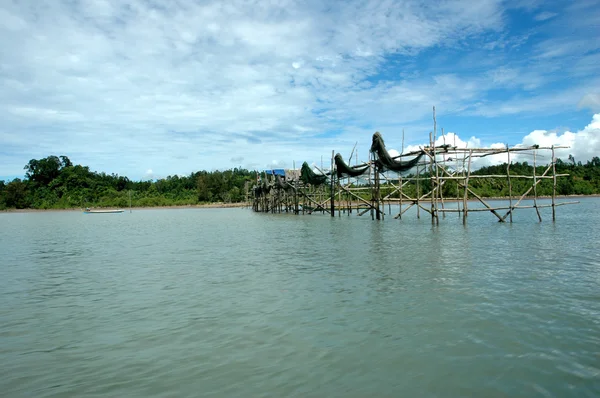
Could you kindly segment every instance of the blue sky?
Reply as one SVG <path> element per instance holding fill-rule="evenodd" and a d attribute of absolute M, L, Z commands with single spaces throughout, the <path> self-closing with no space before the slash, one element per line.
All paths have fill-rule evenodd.
<path fill-rule="evenodd" d="M 600 9 L 598 1 L 477 0 L 415 1 L 204 1 L 180 0 L 78 1 L 4 0 L 0 2 L 0 180 L 24 176 L 23 166 L 31 159 L 61 154 L 94 170 L 142 179 L 241 166 L 252 169 L 299 166 L 303 161 L 319 164 L 334 150 L 347 156 L 357 142 L 360 156 L 365 160 L 373 131 L 381 131 L 389 148 L 400 150 L 404 128 L 406 147 L 426 143 L 432 127 L 432 107 L 436 106 L 438 127 L 460 144 L 484 147 L 501 144 L 570 145 L 559 156 L 573 155 L 582 161 L 600 155 Z"/>

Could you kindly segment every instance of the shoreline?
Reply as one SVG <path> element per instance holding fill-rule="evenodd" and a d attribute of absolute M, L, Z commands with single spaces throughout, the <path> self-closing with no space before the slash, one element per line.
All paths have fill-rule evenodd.
<path fill-rule="evenodd" d="M 217 203 L 212 203 L 192 205 L 179 205 L 157 206 L 132 206 L 130 210 L 147 210 L 190 209 L 217 208 L 237 208 L 250 207 L 252 204 L 240 203 L 227 203 L 215 202 Z M 37 209 L 30 208 L 26 209 L 10 209 L 0 210 L 0 213 L 25 213 L 48 212 L 83 212 L 82 208 L 51 209 Z M 92 208 L 95 209 L 111 210 L 116 209 L 125 210 L 125 212 L 129 211 L 130 207 L 106 207 L 104 208 Z"/>
<path fill-rule="evenodd" d="M 251 203 L 229 203 L 218 202 L 212 203 L 190 205 L 149 206 L 133 206 L 130 210 L 157 210 L 180 209 L 206 209 L 210 208 L 214 209 L 239 208 L 251 207 Z M 0 213 L 25 213 L 48 212 L 81 212 L 84 210 L 80 208 L 54 209 L 30 209 L 10 209 L 0 210 Z M 564 199 L 593 198 L 600 197 L 600 194 L 593 194 L 591 195 L 557 195 L 555 199 Z M 509 197 L 484 197 L 483 199 L 487 201 L 492 201 L 509 200 Z M 444 198 L 444 203 L 462 202 L 464 199 L 450 198 Z M 113 207 L 100 208 L 101 209 L 109 210 L 114 209 L 121 209 L 127 211 L 131 208 L 127 207 L 118 208 Z M 551 199 L 551 196 L 538 196 L 537 199 Z M 361 203 L 357 201 L 352 201 L 350 206 L 355 206 Z M 522 200 L 534 200 L 533 196 L 527 196 Z M 478 202 L 477 198 L 469 198 L 468 202 Z M 397 199 L 392 202 L 385 201 L 385 203 L 400 204 Z M 431 201 L 429 198 L 418 201 L 422 203 Z M 336 208 L 341 206 L 336 199 Z M 404 199 L 403 203 L 408 203 L 412 201 Z M 521 196 L 513 196 L 513 200 L 517 199 Z M 343 201 L 342 206 L 348 203 Z"/>

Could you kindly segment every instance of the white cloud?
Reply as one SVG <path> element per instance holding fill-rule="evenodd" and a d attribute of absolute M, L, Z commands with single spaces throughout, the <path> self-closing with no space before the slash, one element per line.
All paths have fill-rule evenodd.
<path fill-rule="evenodd" d="M 557 13 L 546 11 L 540 13 L 535 16 L 535 20 L 540 21 L 545 21 L 555 17 L 558 15 Z"/>
<path fill-rule="evenodd" d="M 587 108 L 595 112 L 600 112 L 600 94 L 596 93 L 592 94 L 591 93 L 585 95 L 577 105 L 581 108 Z"/>
<path fill-rule="evenodd" d="M 565 147 L 555 149 L 555 156 L 566 161 L 571 154 L 576 160 L 584 163 L 596 156 L 600 156 L 600 114 L 596 114 L 588 125 L 576 132 L 566 131 L 560 133 L 555 131 L 535 130 L 523 137 L 522 141 L 513 147 L 520 148 L 525 148 L 537 145 L 544 148 L 557 147 Z M 507 146 L 502 143 L 494 143 L 482 146 L 480 138 L 472 137 L 467 141 L 462 140 L 457 134 L 450 132 L 436 138 L 435 146 L 439 147 L 446 144 L 458 148 L 470 148 L 503 149 Z M 472 167 L 475 168 L 506 163 L 508 159 L 506 152 L 479 158 L 473 158 Z M 531 163 L 532 157 L 530 153 L 523 153 L 515 152 L 510 157 L 511 161 L 526 161 Z M 551 160 L 551 151 L 539 150 L 538 164 L 548 164 Z M 428 144 L 423 143 L 419 145 L 410 145 L 405 152 L 416 151 Z M 440 159 L 448 159 L 454 155 L 441 155 Z M 456 162 L 456 156 L 452 159 Z"/>
<path fill-rule="evenodd" d="M 272 159 L 284 159 L 288 168 L 305 160 L 316 162 L 332 148 L 348 155 L 355 144 L 378 128 L 397 134 L 401 125 L 423 125 L 435 103 L 440 112 L 493 116 L 556 109 L 576 103 L 594 87 L 595 81 L 585 89 L 566 89 L 567 93 L 545 106 L 542 92 L 518 101 L 491 102 L 485 100 L 486 91 L 498 89 L 535 90 L 547 83 L 547 74 L 520 64 L 496 68 L 505 60 L 468 54 L 464 57 L 493 65 L 480 73 L 461 74 L 453 64 L 462 60 L 450 59 L 443 69 L 422 70 L 414 58 L 427 49 L 458 51 L 467 42 L 486 34 L 497 37 L 506 25 L 502 1 L 450 0 L 433 7 L 424 2 L 410 0 L 305 4 L 290 1 L 171 2 L 159 7 L 145 0 L 83 2 L 25 0 L 0 4 L 0 119 L 0 144 L 10 148 L 11 156 L 0 155 L 0 175 L 20 175 L 27 160 L 61 153 L 96 170 L 138 178 L 145 177 L 149 158 L 157 175 L 235 167 L 264 167 Z M 588 74 L 596 70 L 590 57 L 576 69 Z M 541 58 L 553 46 L 549 41 L 536 49 Z M 391 68 L 386 61 L 396 56 L 399 67 Z M 360 143 L 362 158 L 368 145 Z M 566 40 L 560 49 L 569 48 Z"/>

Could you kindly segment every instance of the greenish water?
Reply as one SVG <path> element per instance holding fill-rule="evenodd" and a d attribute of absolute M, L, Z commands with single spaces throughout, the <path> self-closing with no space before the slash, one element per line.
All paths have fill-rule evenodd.
<path fill-rule="evenodd" d="M 4 397 L 262 397 L 344 397 L 453 396 L 510 397 L 553 396 L 591 397 L 600 395 L 600 199 L 583 199 L 580 205 L 559 207 L 557 223 L 550 222 L 549 211 L 543 211 L 544 223 L 536 223 L 535 211 L 518 212 L 513 224 L 498 224 L 490 214 L 472 213 L 465 228 L 454 213 L 433 228 L 427 216 L 417 220 L 413 212 L 402 220 L 373 221 L 369 218 L 256 214 L 246 209 L 145 210 L 113 215 L 86 215 L 76 212 L 0 214 L 0 393 Z"/>

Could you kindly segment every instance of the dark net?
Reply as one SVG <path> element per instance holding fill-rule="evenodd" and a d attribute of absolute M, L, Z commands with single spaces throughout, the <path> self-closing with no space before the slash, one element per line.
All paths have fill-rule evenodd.
<path fill-rule="evenodd" d="M 327 176 L 315 174 L 310 167 L 305 161 L 302 166 L 301 171 L 300 180 L 304 182 L 305 184 L 318 185 L 324 184 L 327 180 Z"/>
<path fill-rule="evenodd" d="M 368 165 L 364 165 L 352 167 L 346 164 L 343 159 L 341 154 L 337 153 L 334 158 L 335 163 L 336 167 L 337 177 L 340 178 L 346 176 L 357 177 L 363 174 L 367 171 L 369 167 Z"/>
<path fill-rule="evenodd" d="M 391 171 L 402 172 L 407 171 L 417 165 L 424 153 L 422 151 L 416 158 L 406 161 L 394 160 L 389 154 L 385 147 L 383 139 L 380 133 L 376 132 L 373 136 L 372 145 L 370 151 L 376 154 L 377 156 L 376 164 L 378 168 L 384 171 L 390 170 Z"/>

